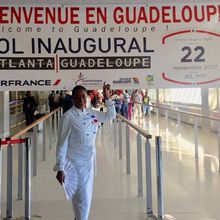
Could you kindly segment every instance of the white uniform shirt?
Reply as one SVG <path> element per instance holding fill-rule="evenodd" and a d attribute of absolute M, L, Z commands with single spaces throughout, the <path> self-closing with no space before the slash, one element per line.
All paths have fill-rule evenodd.
<path fill-rule="evenodd" d="M 65 160 L 67 159 L 73 162 L 81 177 L 86 176 L 93 167 L 95 160 L 96 151 L 95 146 L 95 140 L 98 127 L 98 123 L 107 121 L 115 118 L 116 116 L 114 102 L 110 100 L 106 100 L 107 112 L 100 112 L 90 108 L 86 108 L 82 111 L 74 106 L 61 117 L 58 135 L 57 149 L 56 156 L 56 164 L 54 168 L 57 171 L 64 171 Z"/>

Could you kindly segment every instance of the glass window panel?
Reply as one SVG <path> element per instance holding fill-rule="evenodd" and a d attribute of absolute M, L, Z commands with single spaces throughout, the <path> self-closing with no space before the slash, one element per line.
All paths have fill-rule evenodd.
<path fill-rule="evenodd" d="M 190 96 L 191 96 L 193 92 L 191 88 L 187 88 L 189 89 L 185 89 L 185 94 L 183 98 L 183 103 L 190 103 L 189 98 L 190 100 Z"/>
<path fill-rule="evenodd" d="M 196 104 L 201 105 L 201 89 L 199 88 L 174 88 L 170 89 L 165 89 L 165 98 L 166 102 L 175 102 L 184 104 Z"/>
<path fill-rule="evenodd" d="M 186 94 L 186 89 L 180 89 L 179 92 L 180 94 L 178 102 L 182 103 L 185 101 L 183 101 Z"/>
<path fill-rule="evenodd" d="M 148 92 L 149 96 L 151 100 L 156 100 L 156 89 L 149 89 Z"/>
<path fill-rule="evenodd" d="M 196 92 L 197 91 L 193 88 L 191 88 L 188 98 L 188 103 L 192 103 Z"/>
<path fill-rule="evenodd" d="M 195 94 L 193 101 L 194 104 L 200 104 L 201 106 L 201 90 L 202 89 L 198 88 Z"/>

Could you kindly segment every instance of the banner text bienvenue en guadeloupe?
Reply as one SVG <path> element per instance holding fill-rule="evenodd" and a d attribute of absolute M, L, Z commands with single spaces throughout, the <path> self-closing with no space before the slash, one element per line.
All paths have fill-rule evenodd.
<path fill-rule="evenodd" d="M 85 5 L 81 4 L 57 5 L 0 5 L 0 91 L 11 90 L 48 90 L 71 89 L 75 85 L 81 84 L 89 89 L 100 89 L 104 81 L 111 84 L 113 88 L 159 88 L 182 87 L 219 87 L 220 81 L 220 0 L 213 3 L 190 3 L 190 1 L 182 3 L 172 3 L 164 1 L 163 3 L 139 4 L 103 4 Z"/>

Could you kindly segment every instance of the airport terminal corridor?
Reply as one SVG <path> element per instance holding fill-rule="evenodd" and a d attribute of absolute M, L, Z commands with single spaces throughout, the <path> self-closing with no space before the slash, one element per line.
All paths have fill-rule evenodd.
<path fill-rule="evenodd" d="M 154 137 L 159 134 L 162 137 L 164 197 L 164 206 L 165 214 L 170 215 L 179 220 L 210 220 L 219 219 L 220 214 L 218 206 L 220 199 L 220 191 L 219 187 L 220 179 L 220 175 L 218 171 L 217 146 L 217 133 L 209 130 L 199 128 L 198 132 L 199 140 L 199 158 L 194 157 L 193 125 L 181 123 L 181 137 L 177 137 L 177 125 L 175 120 L 169 119 L 167 127 L 164 115 L 159 117 L 159 130 L 155 113 L 150 115 L 152 116 L 138 119 L 134 118 L 133 121 L 153 135 L 151 142 L 152 167 L 153 209 L 153 214 L 157 215 L 156 171 L 155 164 L 155 142 Z M 122 159 L 119 159 L 118 139 L 115 146 L 115 143 L 112 135 L 115 128 L 118 129 L 119 122 L 115 121 L 114 123 L 107 123 L 99 127 L 96 146 L 97 146 L 97 176 L 95 177 L 94 192 L 90 217 L 90 220 L 109 219 L 143 220 L 147 218 L 146 212 L 145 169 L 144 141 L 142 141 L 143 155 L 143 177 L 144 193 L 143 197 L 138 197 L 137 186 L 137 157 L 136 132 L 131 130 L 130 134 L 131 148 L 131 173 L 126 175 L 125 156 L 125 123 L 122 121 Z M 63 190 L 56 180 L 53 168 L 55 161 L 56 138 L 57 133 L 56 126 L 53 129 L 53 144 L 51 150 L 47 146 L 46 157 L 46 161 L 42 161 L 42 131 L 37 132 L 38 139 L 37 152 L 37 176 L 32 177 L 32 217 L 48 220 L 59 219 L 69 220 L 73 218 L 71 203 L 66 201 Z M 14 169 L 14 212 L 13 217 L 23 216 L 24 201 L 16 201 L 16 169 Z M 3 202 L 2 206 L 3 216 L 5 216 L 6 166 L 6 152 L 3 147 Z M 14 167 L 17 159 L 17 151 L 15 146 L 14 154 Z M 28 133 L 29 137 L 34 134 Z"/>

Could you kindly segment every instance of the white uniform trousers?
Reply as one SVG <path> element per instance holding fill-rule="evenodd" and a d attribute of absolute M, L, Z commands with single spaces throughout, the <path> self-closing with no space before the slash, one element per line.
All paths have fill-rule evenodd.
<path fill-rule="evenodd" d="M 93 187 L 94 177 L 94 173 L 93 171 L 90 175 L 90 176 L 86 183 L 85 183 L 77 189 L 74 196 L 72 200 L 72 203 L 76 219 L 77 220 L 88 220 L 90 211 L 92 197 Z"/>

